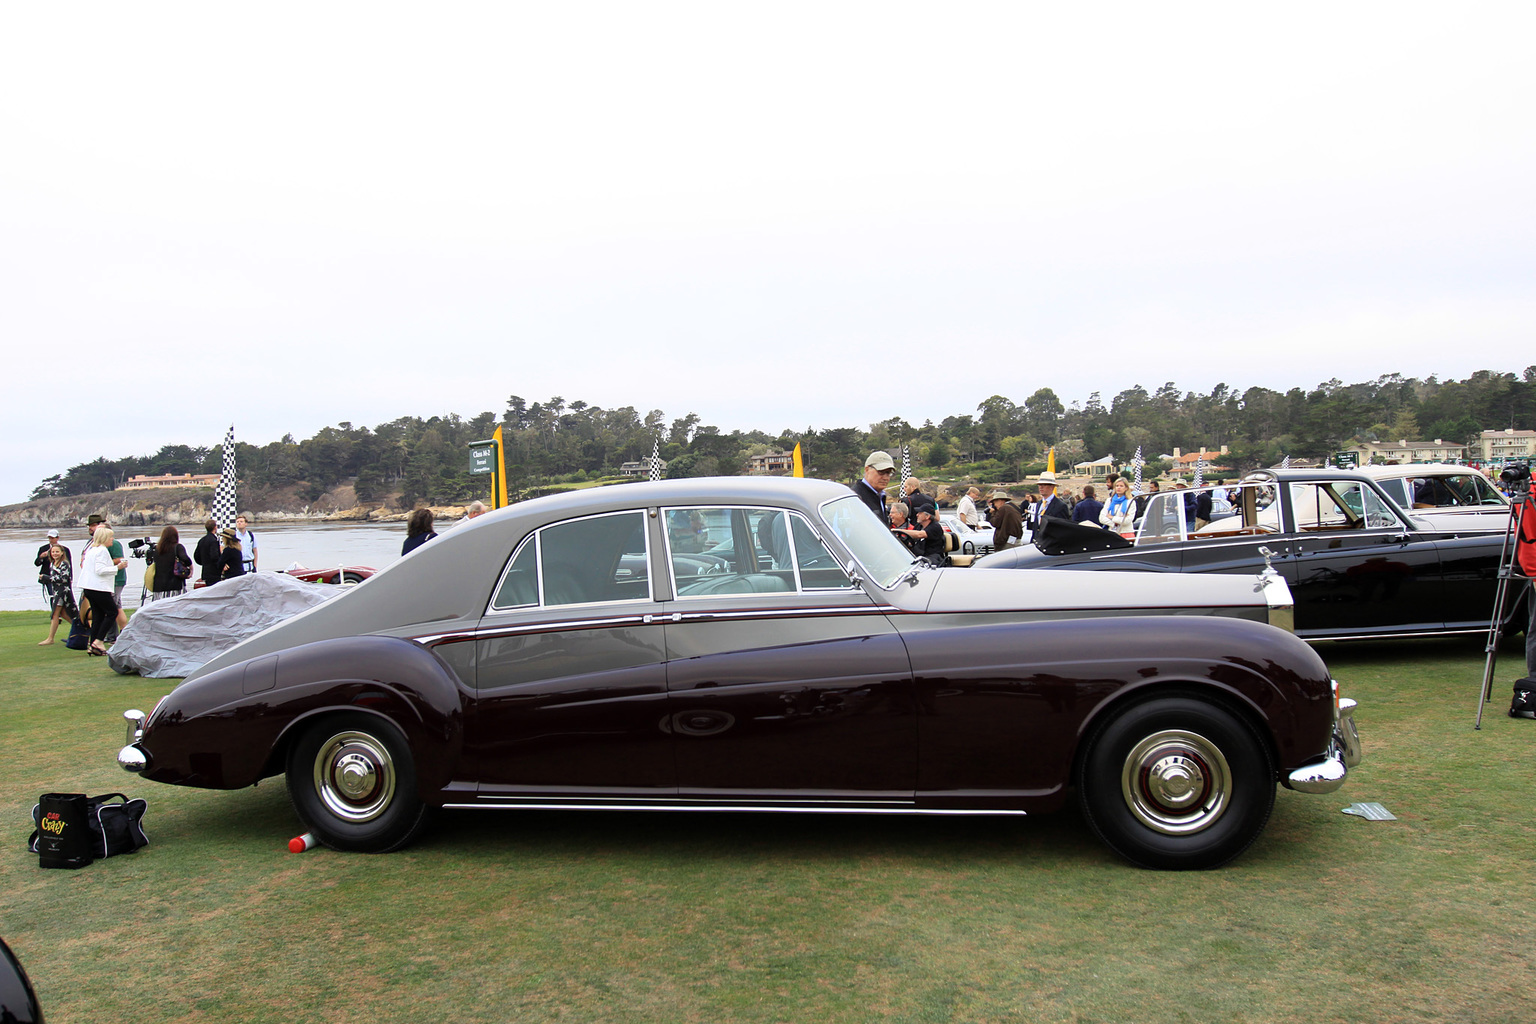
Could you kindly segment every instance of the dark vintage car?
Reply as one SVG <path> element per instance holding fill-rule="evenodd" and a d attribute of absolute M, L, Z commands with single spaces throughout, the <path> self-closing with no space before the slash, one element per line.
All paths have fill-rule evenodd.
<path fill-rule="evenodd" d="M 1138 864 L 1172 868 L 1213 867 L 1239 854 L 1262 832 L 1278 783 L 1314 794 L 1338 789 L 1360 752 L 1351 713 L 1317 654 L 1288 631 L 1291 597 L 1279 576 L 1148 578 L 1111 589 L 1072 575 L 1048 589 L 1016 573 L 930 568 L 913 557 L 846 487 L 824 481 L 728 478 L 642 483 L 537 499 L 477 518 L 330 601 L 255 636 L 191 674 L 147 716 L 132 710 L 120 765 L 157 782 L 233 790 L 284 773 L 296 812 L 323 844 L 340 849 L 387 852 L 414 838 L 433 808 L 635 808 L 961 814 L 1051 811 L 1075 789 L 1090 826 L 1115 850 Z"/>
<path fill-rule="evenodd" d="M 1208 504 L 1200 501 L 1212 488 L 1160 492 L 1149 500 L 1133 541 L 1093 527 L 1048 520 L 1034 543 L 979 559 L 977 567 L 997 568 L 1115 570 L 1160 573 L 1250 574 L 1270 566 L 1286 578 L 1295 601 L 1295 634 L 1309 640 L 1420 636 L 1488 631 L 1492 617 L 1503 537 L 1485 532 L 1438 529 L 1399 508 L 1368 475 L 1340 469 L 1255 471 Z M 1525 628 L 1517 589 L 1503 619 L 1509 632 Z"/>
<path fill-rule="evenodd" d="M 0 939 L 0 1021 L 4 1024 L 43 1024 L 44 1018 L 34 990 L 22 966 L 4 941 Z"/>

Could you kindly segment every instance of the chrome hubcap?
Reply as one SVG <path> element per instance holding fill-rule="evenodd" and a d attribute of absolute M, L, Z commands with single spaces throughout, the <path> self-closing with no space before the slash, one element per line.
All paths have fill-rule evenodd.
<path fill-rule="evenodd" d="M 395 768 L 387 749 L 377 738 L 365 733 L 348 731 L 332 736 L 320 748 L 314 763 L 314 782 L 316 791 L 329 811 L 344 820 L 355 823 L 368 822 L 381 814 L 390 806 L 396 783 Z"/>
<path fill-rule="evenodd" d="M 1230 768 L 1219 748 L 1199 734 L 1182 730 L 1165 730 L 1144 738 L 1127 754 L 1122 771 L 1122 791 L 1128 807 L 1142 823 L 1159 832 L 1171 835 L 1185 835 L 1207 828 L 1220 818 L 1227 808 L 1230 794 Z"/>

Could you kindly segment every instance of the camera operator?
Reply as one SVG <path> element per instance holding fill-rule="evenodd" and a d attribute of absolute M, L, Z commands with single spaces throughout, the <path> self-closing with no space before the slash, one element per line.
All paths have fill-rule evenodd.
<path fill-rule="evenodd" d="M 1531 493 L 1531 474 L 1528 466 L 1503 470 L 1499 478 L 1507 487 L 1512 503 L 1520 507 L 1516 511 L 1519 527 L 1515 541 L 1515 560 L 1522 574 L 1532 581 L 1536 581 L 1536 500 Z M 1526 595 L 1528 616 L 1525 641 L 1526 665 L 1528 677 L 1536 678 L 1536 583 L 1532 582 Z"/>

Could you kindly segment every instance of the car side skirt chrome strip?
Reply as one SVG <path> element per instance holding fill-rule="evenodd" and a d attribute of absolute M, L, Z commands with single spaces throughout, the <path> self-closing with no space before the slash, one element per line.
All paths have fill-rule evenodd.
<path fill-rule="evenodd" d="M 447 810 L 577 810 L 600 811 L 675 811 L 700 812 L 860 814 L 970 816 L 1025 816 L 1027 812 L 1016 809 L 968 809 L 922 808 L 906 806 L 721 804 L 611 803 L 489 801 L 477 803 L 450 803 L 442 805 Z"/>
<path fill-rule="evenodd" d="M 686 622 L 810 617 L 887 615 L 897 612 L 897 608 L 881 605 L 863 607 L 831 606 L 827 607 L 676 612 L 666 615 L 630 615 L 618 617 L 577 619 L 540 622 L 535 624 L 480 628 L 414 636 L 409 638 L 425 646 L 456 642 L 489 639 L 526 634 L 613 627 Z"/>
<path fill-rule="evenodd" d="M 1337 641 L 1389 640 L 1442 637 L 1467 634 L 1486 634 L 1489 627 L 1485 624 L 1474 627 L 1463 627 L 1436 630 L 1432 629 L 1404 632 L 1334 633 L 1314 630 L 1297 632 L 1298 637 L 1308 642 Z"/>

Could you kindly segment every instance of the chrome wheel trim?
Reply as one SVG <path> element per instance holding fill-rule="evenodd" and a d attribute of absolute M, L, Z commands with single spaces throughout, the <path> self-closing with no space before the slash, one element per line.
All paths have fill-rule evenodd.
<path fill-rule="evenodd" d="M 339 818 L 350 823 L 365 823 L 383 814 L 391 804 L 396 786 L 396 768 L 387 747 L 376 737 L 363 732 L 347 731 L 332 736 L 323 743 L 315 757 L 313 775 L 315 791 L 327 809 Z"/>
<path fill-rule="evenodd" d="M 1199 832 L 1215 823 L 1228 808 L 1231 794 L 1231 771 L 1219 747 L 1201 735 L 1186 730 L 1172 729 L 1150 734 L 1135 745 L 1126 756 L 1122 769 L 1122 791 L 1127 807 L 1140 822 L 1159 833 L 1178 836 Z"/>

